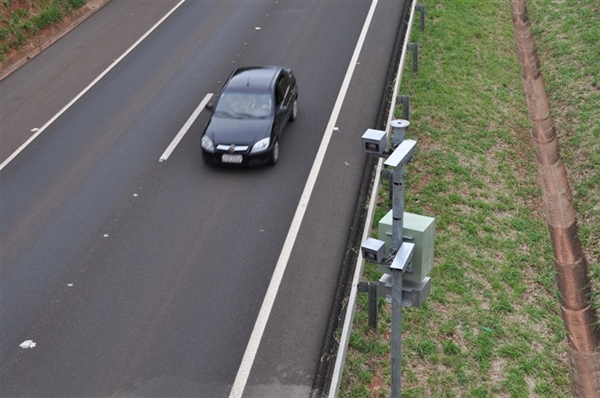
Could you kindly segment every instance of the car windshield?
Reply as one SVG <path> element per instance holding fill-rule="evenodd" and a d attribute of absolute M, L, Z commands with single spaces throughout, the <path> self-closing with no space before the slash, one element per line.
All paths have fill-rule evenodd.
<path fill-rule="evenodd" d="M 269 116 L 272 111 L 272 102 L 270 94 L 228 93 L 223 93 L 219 101 L 215 110 L 215 114 L 236 118 L 263 118 Z"/>

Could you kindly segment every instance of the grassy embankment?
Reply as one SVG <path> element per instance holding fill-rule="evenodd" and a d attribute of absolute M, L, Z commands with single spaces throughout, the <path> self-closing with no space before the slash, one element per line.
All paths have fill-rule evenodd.
<path fill-rule="evenodd" d="M 545 223 L 529 131 L 530 127 L 516 55 L 509 4 L 507 0 L 425 0 L 427 19 L 424 33 L 414 28 L 412 41 L 419 43 L 420 57 L 418 74 L 407 65 L 399 94 L 411 95 L 411 125 L 408 137 L 418 140 L 419 148 L 415 161 L 407 169 L 406 211 L 437 217 L 432 293 L 423 307 L 405 309 L 403 320 L 402 397 L 569 397 L 571 385 L 566 350 L 566 334 L 560 314 L 559 297 L 554 277 L 553 252 Z M 529 0 L 528 4 L 565 163 L 571 180 L 580 227 L 580 237 L 591 265 L 596 307 L 600 301 L 600 41 L 600 4 L 595 0 L 575 0 L 571 1 Z M 388 397 L 390 393 L 390 305 L 380 301 L 380 326 L 375 332 L 367 327 L 367 295 L 360 296 L 340 397 Z M 379 219 L 392 207 L 385 186 L 380 189 L 380 208 L 376 214 L 373 236 Z M 363 280 L 379 280 L 374 264 L 367 264 Z"/>
<path fill-rule="evenodd" d="M 0 7 L 0 62 L 5 61 L 7 55 L 11 51 L 19 50 L 33 37 L 41 31 L 61 21 L 75 10 L 86 4 L 87 0 L 2 0 Z"/>

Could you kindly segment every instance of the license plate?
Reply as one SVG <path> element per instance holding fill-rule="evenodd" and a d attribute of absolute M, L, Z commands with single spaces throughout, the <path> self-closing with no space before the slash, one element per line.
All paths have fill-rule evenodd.
<path fill-rule="evenodd" d="M 237 154 L 231 155 L 233 154 L 223 154 L 222 157 L 222 162 L 225 163 L 242 163 L 243 157 L 242 155 Z"/>

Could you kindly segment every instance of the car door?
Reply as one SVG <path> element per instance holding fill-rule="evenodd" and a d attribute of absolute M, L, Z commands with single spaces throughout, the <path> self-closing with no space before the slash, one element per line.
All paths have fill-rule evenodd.
<path fill-rule="evenodd" d="M 291 94 L 289 84 L 289 78 L 282 70 L 277 77 L 275 84 L 275 101 L 276 105 L 275 124 L 276 135 L 279 137 L 283 131 L 290 116 L 290 102 Z"/>
<path fill-rule="evenodd" d="M 285 112 L 281 112 L 286 108 L 286 96 L 285 85 L 281 83 L 283 79 L 282 75 L 284 74 L 280 72 L 275 81 L 274 93 L 275 97 L 275 119 L 273 125 L 273 132 L 276 137 L 279 138 L 287 121 L 287 109 Z"/>

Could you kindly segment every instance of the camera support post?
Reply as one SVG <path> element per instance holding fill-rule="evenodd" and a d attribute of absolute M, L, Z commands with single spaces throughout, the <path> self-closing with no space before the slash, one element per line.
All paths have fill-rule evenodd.
<path fill-rule="evenodd" d="M 417 149 L 417 141 L 405 138 L 406 129 L 410 123 L 404 119 L 390 121 L 392 132 L 392 150 L 387 150 L 388 137 L 384 131 L 368 129 L 362 137 L 364 151 L 384 158 L 385 173 L 390 176 L 392 199 L 392 227 L 389 254 L 384 240 L 369 238 L 362 243 L 361 250 L 364 258 L 380 265 L 379 270 L 385 273 L 378 282 L 359 282 L 359 292 L 369 292 L 369 325 L 377 327 L 377 304 L 371 301 L 377 301 L 377 297 L 385 297 L 392 305 L 392 339 L 391 343 L 392 377 L 392 398 L 401 397 L 402 310 L 402 306 L 420 306 L 429 294 L 431 279 L 425 275 L 433 265 L 433 219 L 404 212 L 405 179 L 406 175 L 405 165 L 412 160 Z M 404 221 L 406 215 L 426 219 L 425 233 L 420 234 L 417 227 L 411 225 L 410 232 L 419 234 L 418 239 L 404 235 L 405 229 Z M 377 285 L 377 295 L 374 294 L 374 285 Z M 418 261 L 412 262 L 418 256 Z M 419 221 L 415 224 L 423 223 Z"/>

